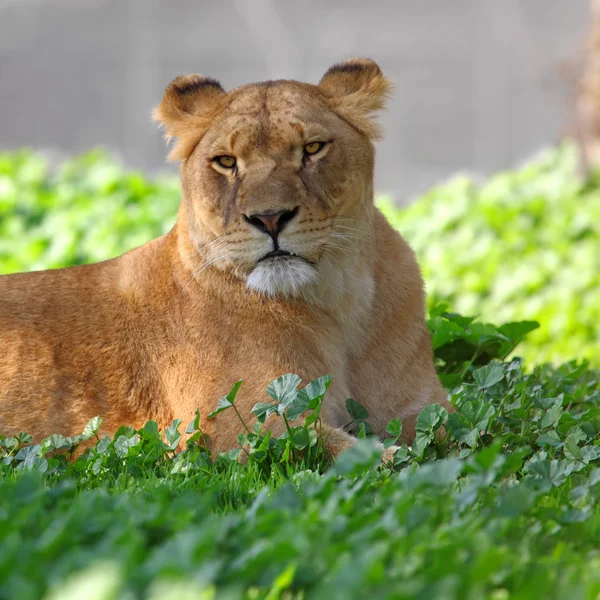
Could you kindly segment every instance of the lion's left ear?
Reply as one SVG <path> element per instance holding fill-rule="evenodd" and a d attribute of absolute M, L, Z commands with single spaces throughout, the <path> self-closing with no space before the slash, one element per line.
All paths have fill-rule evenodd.
<path fill-rule="evenodd" d="M 374 113 L 384 108 L 385 102 L 391 91 L 392 85 L 375 62 L 366 58 L 359 58 L 348 60 L 333 66 L 326 72 L 319 83 L 319 87 L 328 99 L 330 106 L 359 131 L 373 140 L 381 137 L 380 129 L 374 118 Z"/>

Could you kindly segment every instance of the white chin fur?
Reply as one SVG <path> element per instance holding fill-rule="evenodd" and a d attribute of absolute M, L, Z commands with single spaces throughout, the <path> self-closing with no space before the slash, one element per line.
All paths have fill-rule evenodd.
<path fill-rule="evenodd" d="M 297 296 L 305 286 L 314 282 L 318 274 L 316 269 L 304 260 L 295 258 L 276 258 L 259 262 L 247 278 L 246 283 L 248 288 L 267 296 Z"/>

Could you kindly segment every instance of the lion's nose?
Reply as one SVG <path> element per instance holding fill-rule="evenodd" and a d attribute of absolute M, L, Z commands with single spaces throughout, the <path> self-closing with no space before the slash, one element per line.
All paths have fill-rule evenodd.
<path fill-rule="evenodd" d="M 298 213 L 300 207 L 297 207 L 292 210 L 275 211 L 260 214 L 244 215 L 245 220 L 260 231 L 266 233 L 275 239 L 284 228 Z"/>

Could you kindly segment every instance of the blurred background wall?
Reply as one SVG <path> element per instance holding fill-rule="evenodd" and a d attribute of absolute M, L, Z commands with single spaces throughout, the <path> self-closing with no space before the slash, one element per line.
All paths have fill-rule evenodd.
<path fill-rule="evenodd" d="M 150 171 L 165 170 L 165 146 L 149 115 L 168 82 L 179 73 L 198 72 L 218 78 L 227 89 L 255 80 L 290 78 L 316 82 L 331 64 L 351 56 L 369 56 L 376 60 L 396 84 L 396 93 L 383 120 L 387 139 L 379 144 L 377 189 L 404 200 L 461 169 L 482 174 L 515 165 L 543 146 L 556 141 L 573 107 L 569 82 L 560 65 L 576 58 L 586 34 L 588 0 L 293 0 L 223 0 L 219 2 L 196 0 L 0 0 L 0 146 L 6 149 L 28 146 L 49 151 L 59 158 L 99 146 L 110 149 L 129 166 Z"/>

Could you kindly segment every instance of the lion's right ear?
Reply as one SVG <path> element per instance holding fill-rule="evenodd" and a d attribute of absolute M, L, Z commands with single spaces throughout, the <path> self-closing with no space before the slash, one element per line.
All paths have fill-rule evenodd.
<path fill-rule="evenodd" d="M 167 141 L 177 137 L 177 142 L 171 151 L 168 157 L 170 161 L 185 160 L 191 153 L 209 124 L 222 99 L 226 93 L 218 81 L 197 74 L 179 76 L 170 83 L 165 92 L 161 103 L 153 110 L 153 118 L 164 127 Z"/>

